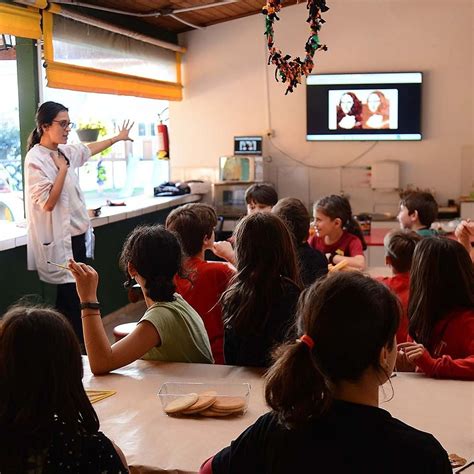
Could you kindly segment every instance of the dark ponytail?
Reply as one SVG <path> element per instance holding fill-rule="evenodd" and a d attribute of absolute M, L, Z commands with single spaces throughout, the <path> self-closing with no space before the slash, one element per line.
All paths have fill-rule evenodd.
<path fill-rule="evenodd" d="M 400 308 L 398 301 L 388 288 L 365 275 L 355 272 L 340 272 L 318 281 L 301 295 L 298 309 L 297 322 L 299 335 L 308 334 L 313 340 L 315 345 L 312 349 L 302 342 L 296 341 L 287 343 L 277 348 L 274 354 L 274 364 L 266 374 L 265 396 L 267 403 L 276 413 L 280 422 L 286 426 L 293 427 L 304 423 L 311 417 L 317 417 L 324 413 L 332 402 L 336 385 L 342 381 L 358 381 L 369 367 L 380 372 L 381 383 L 390 376 L 379 364 L 380 352 L 385 345 L 391 350 L 394 345 L 394 337 L 399 324 Z"/>
<path fill-rule="evenodd" d="M 148 296 L 154 301 L 173 301 L 174 297 L 174 293 L 176 289 L 175 285 L 172 280 L 162 275 L 147 278 L 145 287 L 147 291 Z"/>
<path fill-rule="evenodd" d="M 176 288 L 173 281 L 175 274 L 185 277 L 181 266 L 182 252 L 178 239 L 174 234 L 168 231 L 162 225 L 138 226 L 129 235 L 124 243 L 120 259 L 120 265 L 126 276 L 127 280 L 124 284 L 126 288 L 130 287 L 133 281 L 128 272 L 129 262 L 146 281 L 145 289 L 148 297 L 154 301 L 170 302 L 174 300 L 174 293 Z"/>
<path fill-rule="evenodd" d="M 38 109 L 35 118 L 36 125 L 35 129 L 31 132 L 28 138 L 27 145 L 27 152 L 36 144 L 40 143 L 41 137 L 43 133 L 43 126 L 51 125 L 56 116 L 63 111 L 69 112 L 67 108 L 61 104 L 51 101 L 47 101 L 42 104 Z"/>
<path fill-rule="evenodd" d="M 353 216 L 351 207 L 349 201 L 346 197 L 338 195 L 329 195 L 322 198 L 314 204 L 314 210 L 319 210 L 332 219 L 341 218 L 343 229 L 359 238 L 362 244 L 363 250 L 367 250 L 367 244 L 363 235 L 362 229 L 357 221 Z"/>

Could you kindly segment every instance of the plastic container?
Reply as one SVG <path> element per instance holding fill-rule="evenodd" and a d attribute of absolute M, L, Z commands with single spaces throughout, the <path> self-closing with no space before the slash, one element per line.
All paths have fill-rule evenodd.
<path fill-rule="evenodd" d="M 198 395 L 204 392 L 215 391 L 220 399 L 227 399 L 242 398 L 244 402 L 243 408 L 237 414 L 244 414 L 247 410 L 249 401 L 251 386 L 249 383 L 188 383 L 166 382 L 160 388 L 158 394 L 164 412 L 167 405 L 178 398 L 183 397 L 191 393 L 197 393 Z"/>

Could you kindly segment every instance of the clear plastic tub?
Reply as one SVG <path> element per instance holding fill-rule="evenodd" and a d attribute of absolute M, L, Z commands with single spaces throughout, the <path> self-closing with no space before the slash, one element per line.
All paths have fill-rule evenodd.
<path fill-rule="evenodd" d="M 189 383 L 167 382 L 162 384 L 158 393 L 162 406 L 164 412 L 166 413 L 166 407 L 172 402 L 180 398 L 183 399 L 188 395 L 194 393 L 199 395 L 205 392 L 216 392 L 219 401 L 221 405 L 231 404 L 235 403 L 237 406 L 240 399 L 242 400 L 242 406 L 228 414 L 237 415 L 242 414 L 247 411 L 249 400 L 251 387 L 249 383 Z M 173 414 L 173 416 L 189 416 L 189 414 L 184 414 L 181 410 Z M 192 414 L 200 416 L 200 412 Z M 209 408 L 212 410 L 212 404 Z"/>

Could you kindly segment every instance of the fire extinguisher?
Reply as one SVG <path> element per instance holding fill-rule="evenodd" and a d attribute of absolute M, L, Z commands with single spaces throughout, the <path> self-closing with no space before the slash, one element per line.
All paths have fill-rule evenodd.
<path fill-rule="evenodd" d="M 169 144 L 168 129 L 166 125 L 164 125 L 160 118 L 160 122 L 157 126 L 158 142 L 158 146 L 157 157 L 158 159 L 169 160 Z"/>

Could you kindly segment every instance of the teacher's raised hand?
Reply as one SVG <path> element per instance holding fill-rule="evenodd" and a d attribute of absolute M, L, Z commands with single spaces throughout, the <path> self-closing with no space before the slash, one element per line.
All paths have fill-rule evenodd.
<path fill-rule="evenodd" d="M 117 141 L 123 140 L 126 141 L 132 141 L 133 143 L 133 139 L 129 137 L 129 133 L 134 124 L 134 123 L 127 119 L 128 120 L 124 120 L 123 125 L 118 127 L 119 132 L 117 136 L 116 135 Z"/>
<path fill-rule="evenodd" d="M 97 272 L 90 266 L 84 263 L 78 262 L 70 258 L 68 265 L 68 267 L 76 281 L 76 286 L 78 295 L 81 302 L 97 302 L 97 290 L 99 277 Z"/>

